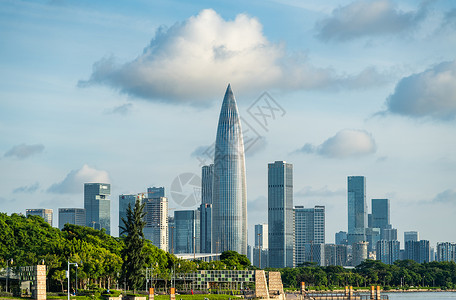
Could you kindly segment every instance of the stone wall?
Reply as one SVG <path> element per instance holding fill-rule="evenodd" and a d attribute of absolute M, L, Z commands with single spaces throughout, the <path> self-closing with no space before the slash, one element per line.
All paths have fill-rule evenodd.
<path fill-rule="evenodd" d="M 255 273 L 255 297 L 258 298 L 265 299 L 269 299 L 269 295 L 268 288 L 266 280 L 265 271 L 263 270 L 256 270 Z"/>
<path fill-rule="evenodd" d="M 269 272 L 269 295 L 271 296 L 275 295 L 284 294 L 283 286 L 280 272 Z"/>

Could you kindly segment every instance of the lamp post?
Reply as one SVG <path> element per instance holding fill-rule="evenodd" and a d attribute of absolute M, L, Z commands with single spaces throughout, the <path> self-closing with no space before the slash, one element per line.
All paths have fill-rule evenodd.
<path fill-rule="evenodd" d="M 67 292 L 68 300 L 70 300 L 70 265 L 75 265 L 76 269 L 78 266 L 78 264 L 76 263 L 71 263 L 68 261 L 67 275 L 68 281 L 68 288 Z"/>
<path fill-rule="evenodd" d="M 7 260 L 7 271 L 6 286 L 6 292 L 8 292 L 8 288 L 9 274 L 9 268 L 8 264 L 11 265 L 13 264 L 13 260 L 12 258 L 9 260 Z"/>

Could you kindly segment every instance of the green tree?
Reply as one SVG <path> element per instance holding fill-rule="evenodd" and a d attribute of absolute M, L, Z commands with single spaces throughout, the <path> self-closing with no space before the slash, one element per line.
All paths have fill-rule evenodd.
<path fill-rule="evenodd" d="M 133 210 L 129 204 L 126 213 L 127 219 L 122 218 L 123 225 L 119 227 L 124 238 L 125 247 L 122 252 L 124 260 L 122 267 L 122 274 L 130 288 L 131 288 L 135 291 L 141 287 L 144 281 L 144 275 L 143 270 L 146 260 L 146 256 L 143 250 L 145 243 L 143 230 L 145 225 L 144 219 L 145 215 L 144 209 L 145 203 L 141 204 L 138 199 Z"/>
<path fill-rule="evenodd" d="M 64 292 L 64 286 L 63 284 L 66 279 L 66 271 L 64 270 L 59 270 L 53 273 L 55 274 L 52 275 L 52 279 L 58 281 L 61 285 L 61 291 Z"/>
<path fill-rule="evenodd" d="M 223 263 L 230 269 L 234 269 L 235 268 L 239 270 L 248 268 L 251 264 L 247 256 L 243 255 L 240 254 L 235 251 L 234 251 L 228 250 L 230 251 L 225 251 L 222 253 L 220 258 Z"/>

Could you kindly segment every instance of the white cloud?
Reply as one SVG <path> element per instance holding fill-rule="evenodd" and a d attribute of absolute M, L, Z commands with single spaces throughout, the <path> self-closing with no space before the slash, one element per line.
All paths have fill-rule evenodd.
<path fill-rule="evenodd" d="M 239 14 L 233 21 L 226 21 L 213 10 L 207 9 L 181 23 L 177 23 L 169 28 L 161 27 L 151 42 L 135 60 L 122 64 L 117 63 L 114 57 L 104 58 L 94 64 L 90 79 L 86 81 L 79 81 L 78 85 L 82 87 L 98 84 L 106 85 L 133 96 L 157 101 L 188 102 L 202 104 L 214 97 L 219 96 L 230 82 L 236 92 L 258 92 L 267 89 L 294 90 L 301 89 L 358 88 L 360 83 L 365 87 L 373 85 L 377 86 L 381 80 L 361 82 L 359 76 L 338 76 L 332 69 L 314 67 L 308 61 L 307 56 L 300 54 L 288 55 L 283 44 L 272 43 L 263 35 L 261 22 L 245 14 Z M 383 76 L 376 70 L 368 67 L 369 78 Z"/>
<path fill-rule="evenodd" d="M 85 164 L 81 169 L 77 170 L 73 170 L 69 172 L 63 181 L 54 184 L 48 188 L 48 192 L 57 193 L 83 193 L 83 183 L 108 183 L 110 182 L 108 173 L 105 171 L 103 171 L 92 168 Z"/>
<path fill-rule="evenodd" d="M 375 153 L 376 149 L 376 144 L 371 134 L 363 130 L 345 129 L 340 131 L 334 136 L 329 138 L 320 145 L 316 146 L 307 143 L 302 148 L 298 150 L 298 152 L 311 153 L 315 153 L 322 156 L 330 158 L 344 158 L 364 156 Z"/>
<path fill-rule="evenodd" d="M 387 111 L 393 113 L 418 118 L 423 117 L 427 117 L 444 120 L 453 120 L 456 116 L 456 60 L 454 61 L 441 63 L 421 73 L 411 75 L 411 76 L 402 78 L 396 86 L 394 93 L 389 96 L 387 100 Z"/>
<path fill-rule="evenodd" d="M 416 11 L 408 12 L 404 12 L 397 9 L 392 1 L 388 0 L 377 0 L 373 1 L 359 0 L 351 3 L 345 6 L 338 7 L 333 11 L 331 16 L 317 23 L 316 28 L 318 31 L 318 37 L 323 40 L 345 41 L 365 36 L 392 34 L 398 33 L 408 29 L 414 29 L 421 20 L 426 16 L 427 10 L 426 2 Z"/>
<path fill-rule="evenodd" d="M 36 154 L 43 152 L 44 149 L 44 145 L 40 144 L 30 145 L 26 145 L 25 143 L 18 145 L 17 145 L 13 147 L 4 154 L 5 157 L 15 157 L 19 159 L 24 159 L 33 155 Z"/>

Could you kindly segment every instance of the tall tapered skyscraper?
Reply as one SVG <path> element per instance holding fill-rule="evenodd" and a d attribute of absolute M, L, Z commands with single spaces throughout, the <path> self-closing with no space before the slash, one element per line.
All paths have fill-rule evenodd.
<path fill-rule="evenodd" d="M 233 250 L 245 255 L 247 254 L 247 209 L 245 168 L 244 145 L 242 132 L 240 118 L 235 98 L 230 85 L 228 85 L 223 101 L 218 124 L 215 148 L 212 199 L 212 252 L 220 253 L 227 250 Z"/>

